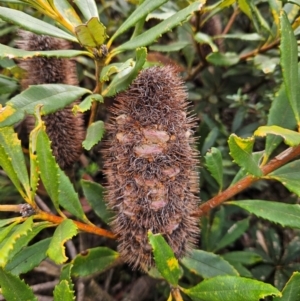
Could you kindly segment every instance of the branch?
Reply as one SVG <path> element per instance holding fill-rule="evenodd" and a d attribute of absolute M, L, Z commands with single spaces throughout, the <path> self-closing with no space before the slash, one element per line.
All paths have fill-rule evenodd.
<path fill-rule="evenodd" d="M 248 175 L 230 187 L 214 197 L 198 207 L 198 209 L 194 215 L 199 217 L 204 215 L 208 213 L 212 209 L 220 205 L 227 200 L 231 198 L 235 195 L 247 188 L 252 184 L 263 178 L 258 178 L 251 175 Z M 295 147 L 291 147 L 284 151 L 273 159 L 267 164 L 261 168 L 263 175 L 265 176 L 275 170 L 284 165 L 288 162 L 294 159 L 300 155 L 300 146 Z"/>
<path fill-rule="evenodd" d="M 75 221 L 73 220 L 74 224 L 75 223 L 79 230 L 101 236 L 103 236 L 114 239 L 116 238 L 114 234 L 111 232 L 107 230 L 91 225 L 85 224 L 81 222 Z M 38 219 L 48 221 L 53 223 L 58 224 L 62 223 L 64 220 L 64 218 L 43 211 L 39 211 L 41 212 L 36 212 L 38 213 L 34 215 L 34 219 Z"/>

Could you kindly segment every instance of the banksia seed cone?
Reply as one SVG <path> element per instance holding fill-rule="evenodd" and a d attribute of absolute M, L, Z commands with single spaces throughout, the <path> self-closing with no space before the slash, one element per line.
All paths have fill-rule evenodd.
<path fill-rule="evenodd" d="M 164 67 L 153 67 L 142 71 L 126 92 L 117 95 L 117 101 L 112 110 L 113 116 L 107 125 L 108 140 L 104 152 L 104 170 L 108 183 L 108 193 L 107 197 L 109 206 L 116 214 L 112 224 L 113 231 L 117 234 L 119 243 L 119 251 L 124 260 L 134 267 L 146 269 L 153 265 L 153 259 L 151 253 L 151 247 L 148 243 L 147 234 L 148 230 L 163 235 L 173 250 L 177 258 L 182 257 L 196 241 L 199 231 L 197 224 L 197 218 L 191 215 L 196 211 L 198 200 L 198 175 L 196 171 L 198 154 L 193 148 L 192 130 L 195 126 L 194 117 L 186 117 L 187 95 L 182 81 L 176 74 L 176 68 L 169 66 Z"/>
<path fill-rule="evenodd" d="M 75 117 L 72 111 L 72 105 L 61 110 L 43 117 L 46 127 L 46 131 L 51 141 L 51 147 L 56 160 L 61 168 L 64 169 L 71 167 L 74 162 L 77 161 L 82 151 L 82 142 L 84 139 L 84 131 L 82 115 L 78 114 Z M 30 85 L 57 83 L 76 85 L 78 84 L 77 80 L 76 65 L 74 61 L 67 59 L 38 57 L 25 59 L 20 62 L 20 67 L 26 71 L 25 77 L 21 82 L 22 89 L 26 89 Z M 16 44 L 23 50 L 33 51 L 38 50 L 42 51 L 47 50 L 70 49 L 70 45 L 67 41 L 43 35 L 37 35 L 29 32 L 21 31 L 19 34 L 20 38 Z M 34 128 L 34 121 L 32 117 L 27 117 L 26 122 L 26 126 L 29 133 Z"/>

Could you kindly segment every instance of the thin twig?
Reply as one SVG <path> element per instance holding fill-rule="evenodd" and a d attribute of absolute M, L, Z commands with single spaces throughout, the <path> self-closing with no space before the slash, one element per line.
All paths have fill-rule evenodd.
<path fill-rule="evenodd" d="M 228 33 L 232 26 L 235 20 L 239 13 L 240 12 L 238 7 L 236 7 L 227 24 L 222 33 L 222 35 L 224 35 Z"/>
<path fill-rule="evenodd" d="M 202 216 L 208 213 L 212 209 L 220 205 L 224 202 L 245 189 L 255 182 L 259 181 L 262 178 L 258 178 L 251 175 L 250 174 L 236 183 L 235 184 L 201 205 L 199 207 L 195 214 L 197 216 Z M 263 175 L 265 176 L 275 170 L 284 165 L 288 162 L 294 159 L 300 155 L 300 146 L 295 147 L 290 147 L 270 161 L 270 162 L 261 168 Z"/>

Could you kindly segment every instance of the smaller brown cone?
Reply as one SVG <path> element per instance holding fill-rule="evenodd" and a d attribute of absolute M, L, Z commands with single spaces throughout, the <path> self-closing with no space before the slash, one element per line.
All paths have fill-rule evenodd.
<path fill-rule="evenodd" d="M 198 200 L 198 175 L 197 171 L 198 157 L 197 151 L 193 148 L 194 140 L 192 136 L 195 125 L 194 117 L 187 117 L 187 95 L 182 81 L 172 66 L 165 67 L 153 67 L 142 71 L 126 92 L 119 94 L 112 109 L 113 116 L 107 124 L 108 141 L 103 152 L 104 158 L 104 170 L 108 183 L 108 192 L 107 199 L 109 206 L 116 214 L 112 224 L 113 231 L 117 234 L 119 245 L 118 249 L 124 260 L 134 268 L 147 269 L 154 264 L 150 245 L 147 238 L 147 233 L 150 229 L 154 233 L 161 233 L 172 248 L 177 258 L 183 257 L 196 241 L 199 234 L 198 219 L 191 214 L 196 211 Z"/>
<path fill-rule="evenodd" d="M 82 115 L 80 114 L 74 115 L 72 111 L 73 104 L 61 110 L 43 117 L 46 127 L 46 131 L 51 141 L 51 147 L 57 162 L 62 169 L 68 169 L 78 160 L 82 150 L 82 141 L 84 140 L 85 134 Z M 21 60 L 19 66 L 26 71 L 25 77 L 21 82 L 22 88 L 25 89 L 30 85 L 57 83 L 78 85 L 76 69 L 76 65 L 74 61 L 67 59 L 38 57 Z M 38 35 L 24 31 L 20 31 L 17 43 L 19 48 L 30 51 L 38 51 L 66 49 L 70 49 L 70 45 L 67 41 L 43 35 Z M 34 121 L 32 117 L 26 117 L 26 125 L 28 133 L 34 128 Z"/>

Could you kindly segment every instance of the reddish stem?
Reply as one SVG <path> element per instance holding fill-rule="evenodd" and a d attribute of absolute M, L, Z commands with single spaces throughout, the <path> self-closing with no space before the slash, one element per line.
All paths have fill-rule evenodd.
<path fill-rule="evenodd" d="M 235 184 L 201 205 L 199 207 L 195 214 L 197 216 L 202 216 L 208 213 L 212 209 L 220 205 L 224 202 L 245 189 L 255 182 L 261 179 L 253 176 L 249 175 L 235 183 Z M 264 166 L 261 169 L 264 176 L 284 165 L 288 162 L 294 159 L 300 155 L 300 146 L 295 147 L 291 147 L 286 150 L 277 156 Z"/>
<path fill-rule="evenodd" d="M 114 239 L 116 238 L 114 234 L 111 232 L 101 228 L 76 221 L 72 220 L 77 226 L 79 230 L 101 236 L 103 236 Z M 58 224 L 62 223 L 65 219 L 61 217 L 42 211 L 39 211 L 33 218 L 48 221 L 53 223 Z"/>

